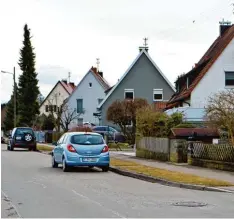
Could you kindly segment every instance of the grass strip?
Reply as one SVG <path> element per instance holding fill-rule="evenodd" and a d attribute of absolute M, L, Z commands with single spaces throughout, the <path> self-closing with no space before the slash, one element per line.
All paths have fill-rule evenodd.
<path fill-rule="evenodd" d="M 139 164 L 138 163 L 124 160 L 112 158 L 111 161 L 111 166 L 121 169 L 150 176 L 170 181 L 175 182 L 188 184 L 199 185 L 214 187 L 228 186 L 232 186 L 234 185 L 230 183 L 225 181 L 213 179 L 202 177 L 196 175 L 183 173 L 182 172 L 178 172 L 147 166 Z"/>

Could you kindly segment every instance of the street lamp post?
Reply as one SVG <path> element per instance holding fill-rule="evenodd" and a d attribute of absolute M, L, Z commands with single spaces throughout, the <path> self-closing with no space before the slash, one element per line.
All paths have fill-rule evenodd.
<path fill-rule="evenodd" d="M 1 73 L 12 74 L 13 75 L 14 87 L 14 127 L 16 127 L 16 89 L 15 74 L 15 68 L 14 66 L 13 73 L 5 71 L 1 71 Z"/>

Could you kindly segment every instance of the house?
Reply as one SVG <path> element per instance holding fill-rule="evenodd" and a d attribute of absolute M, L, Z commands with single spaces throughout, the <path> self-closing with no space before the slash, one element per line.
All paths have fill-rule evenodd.
<path fill-rule="evenodd" d="M 213 143 L 213 139 L 219 139 L 220 137 L 220 135 L 218 130 L 213 128 L 172 128 L 171 131 L 169 138 L 172 139 L 182 139 L 196 141 L 200 141 L 206 143 L 211 144 Z"/>
<path fill-rule="evenodd" d="M 99 124 L 99 119 L 92 114 L 96 111 L 98 105 L 102 102 L 105 97 L 106 96 L 105 91 L 109 89 L 110 87 L 108 83 L 104 78 L 103 76 L 103 72 L 98 71 L 96 67 L 92 67 L 86 74 L 79 83 L 74 91 L 67 101 L 68 106 L 72 109 L 76 109 L 76 113 L 80 113 L 84 112 L 77 119 L 72 121 L 69 127 L 70 128 L 71 128 L 80 124 L 83 124 L 83 122 L 89 122 L 95 124 Z"/>
<path fill-rule="evenodd" d="M 67 82 L 67 80 L 61 80 L 60 82 L 59 80 L 47 96 L 43 101 L 40 106 L 39 111 L 40 109 L 40 115 L 44 114 L 47 116 L 48 116 L 50 112 L 57 112 L 58 108 L 63 104 L 64 100 L 65 100 L 71 95 L 74 90 L 76 86 L 71 82 Z M 55 114 L 54 114 L 55 116 L 57 115 Z"/>
<path fill-rule="evenodd" d="M 147 47 L 140 47 L 140 51 L 138 55 L 128 69 L 117 83 L 112 89 L 108 91 L 106 96 L 104 100 L 99 104 L 98 109 L 100 113 L 102 125 L 114 125 L 107 121 L 106 117 L 107 111 L 110 105 L 116 100 L 132 99 L 137 98 L 142 98 L 147 99 L 148 103 L 152 104 L 156 102 L 165 102 L 169 100 L 174 93 L 175 89 L 158 67 L 149 55 Z"/>
<path fill-rule="evenodd" d="M 230 22 L 220 22 L 220 32 L 217 38 L 203 56 L 193 69 L 186 74 L 179 77 L 176 82 L 176 93 L 172 97 L 165 108 L 168 109 L 182 107 L 201 108 L 205 108 L 207 104 L 208 98 L 212 95 L 222 90 L 227 89 L 234 89 L 234 25 L 230 24 Z"/>
<path fill-rule="evenodd" d="M 170 116 L 171 115 L 174 113 L 181 113 L 183 116 L 183 121 L 186 122 L 191 123 L 195 125 L 199 125 L 203 126 L 204 122 L 205 120 L 206 122 L 206 113 L 205 108 L 194 108 L 186 106 L 187 107 L 182 107 L 169 109 L 165 111 L 166 114 Z"/>

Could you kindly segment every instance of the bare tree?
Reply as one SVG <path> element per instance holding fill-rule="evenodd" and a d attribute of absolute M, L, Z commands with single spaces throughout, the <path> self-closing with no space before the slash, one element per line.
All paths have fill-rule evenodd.
<path fill-rule="evenodd" d="M 58 97 L 56 93 L 51 99 L 48 99 L 48 104 L 49 102 L 48 109 L 49 111 L 54 118 L 55 125 L 56 131 L 60 132 L 60 126 L 65 132 L 68 131 L 69 124 L 76 119 L 77 119 L 85 112 L 84 109 L 83 109 L 81 113 L 77 113 L 75 108 L 70 108 L 67 102 L 67 99 L 66 99 L 62 101 L 63 103 L 59 105 L 58 102 Z"/>
<path fill-rule="evenodd" d="M 84 108 L 83 111 L 81 113 L 77 113 L 76 110 L 77 109 L 71 109 L 65 100 L 64 102 L 61 106 L 59 112 L 58 117 L 60 125 L 65 132 L 69 131 L 68 130 L 69 125 L 73 120 L 78 119 L 83 113 L 84 115 Z"/>
<path fill-rule="evenodd" d="M 211 123 L 212 124 L 218 128 L 223 129 L 224 129 L 228 132 L 228 136 L 232 145 L 234 146 L 234 88 L 229 90 L 222 91 L 210 97 L 208 102 L 208 106 L 206 110 L 207 117 L 208 119 Z"/>

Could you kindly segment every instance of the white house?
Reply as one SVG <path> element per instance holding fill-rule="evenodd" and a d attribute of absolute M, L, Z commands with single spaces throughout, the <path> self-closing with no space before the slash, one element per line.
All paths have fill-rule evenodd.
<path fill-rule="evenodd" d="M 83 78 L 79 83 L 74 91 L 70 97 L 68 98 L 67 103 L 70 109 L 76 109 L 76 113 L 80 113 L 79 114 L 83 112 L 77 119 L 72 121 L 69 127 L 70 128 L 71 128 L 78 125 L 78 124 L 82 124 L 85 122 L 89 122 L 95 124 L 99 124 L 99 119 L 93 115 L 96 111 L 97 107 L 102 101 L 105 97 L 105 91 L 109 89 L 110 87 L 108 83 L 103 77 L 103 73 L 97 70 L 97 68 L 92 67 L 86 74 Z"/>
<path fill-rule="evenodd" d="M 40 114 L 44 114 L 47 116 L 48 116 L 50 112 L 57 112 L 58 108 L 59 107 L 63 104 L 64 100 L 66 100 L 71 94 L 74 91 L 75 87 L 74 83 L 69 83 L 65 80 L 61 80 L 63 81 L 58 81 L 56 84 L 47 96 L 43 101 L 40 106 L 39 111 L 40 109 Z M 56 114 L 53 115 L 56 116 Z"/>
<path fill-rule="evenodd" d="M 172 97 L 168 103 L 166 109 L 169 109 L 181 107 L 185 107 L 196 108 L 200 112 L 200 108 L 205 108 L 208 102 L 208 98 L 212 95 L 222 90 L 229 89 L 234 89 L 234 26 L 228 22 L 220 22 L 220 33 L 218 37 L 204 55 L 201 59 L 190 72 L 179 77 L 176 82 L 176 87 L 177 91 Z"/>

